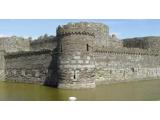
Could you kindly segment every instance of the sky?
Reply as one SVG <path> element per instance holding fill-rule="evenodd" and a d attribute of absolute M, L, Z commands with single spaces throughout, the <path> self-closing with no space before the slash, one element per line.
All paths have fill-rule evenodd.
<path fill-rule="evenodd" d="M 0 19 L 0 37 L 5 36 L 12 36 L 14 35 L 27 38 L 28 37 L 37 38 L 37 37 L 46 33 L 49 35 L 56 35 L 56 29 L 58 25 L 63 25 L 68 23 L 69 22 L 94 22 L 103 23 L 109 26 L 110 35 L 111 34 L 116 34 L 118 38 L 122 39 L 125 38 L 139 37 L 148 36 L 160 36 L 160 19 Z"/>

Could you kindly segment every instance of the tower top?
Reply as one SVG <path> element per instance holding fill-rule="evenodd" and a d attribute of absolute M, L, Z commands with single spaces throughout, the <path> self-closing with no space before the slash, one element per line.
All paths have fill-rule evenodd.
<path fill-rule="evenodd" d="M 59 26 L 57 29 L 57 35 L 60 35 L 68 33 L 86 33 L 84 32 L 91 34 L 96 34 L 97 32 L 106 33 L 109 31 L 109 27 L 106 25 L 101 23 L 87 22 L 80 22 L 78 23 L 69 23 L 65 25 Z"/>

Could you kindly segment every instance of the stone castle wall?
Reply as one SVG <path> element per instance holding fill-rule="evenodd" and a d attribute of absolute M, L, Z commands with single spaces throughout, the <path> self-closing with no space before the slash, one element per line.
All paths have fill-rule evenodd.
<path fill-rule="evenodd" d="M 123 50 L 96 50 L 94 54 L 96 62 L 96 67 L 95 78 L 96 82 L 101 84 L 104 83 L 122 82 L 133 80 L 140 80 L 159 79 L 160 77 L 160 65 L 159 67 L 160 61 L 160 57 L 158 53 L 154 52 L 153 53 L 151 52 L 140 50 L 142 51 L 131 49 L 125 49 Z"/>
<path fill-rule="evenodd" d="M 149 49 L 152 49 L 159 50 L 160 46 L 160 37 L 151 36 L 149 37 L 142 37 L 132 38 L 124 39 L 123 41 L 123 45 L 124 47 L 133 48 Z"/>
<path fill-rule="evenodd" d="M 5 57 L 4 59 L 5 52 L 4 51 L 0 51 L 0 81 L 4 81 L 5 79 Z"/>
<path fill-rule="evenodd" d="M 59 84 L 59 88 L 80 88 L 95 87 L 94 81 L 97 84 L 106 84 L 118 82 L 123 82 L 133 80 L 137 80 L 160 79 L 160 66 L 159 68 L 160 58 L 159 53 L 154 52 L 142 51 L 130 49 L 122 49 L 121 51 L 108 49 L 96 49 L 93 56 L 90 52 L 87 52 L 61 53 L 58 58 L 60 74 L 58 74 Z M 36 83 L 45 84 L 49 76 L 54 73 L 51 71 L 58 70 L 51 64 L 56 62 L 52 56 L 53 53 L 49 50 L 40 50 L 42 51 L 37 51 L 21 53 L 9 54 L 5 56 L 6 64 L 6 81 L 18 82 L 31 83 Z M 53 79 L 51 77 L 51 82 Z"/>
<path fill-rule="evenodd" d="M 3 50 L 7 52 L 12 52 L 25 51 L 29 51 L 30 49 L 30 41 L 26 39 L 20 37 L 16 37 L 15 36 L 11 37 L 4 37 L 0 38 L 0 50 Z"/>
<path fill-rule="evenodd" d="M 41 50 L 46 49 L 54 50 L 56 48 L 57 44 L 56 36 L 55 38 L 47 40 L 35 40 L 30 43 L 30 47 L 31 51 L 37 51 Z"/>
<path fill-rule="evenodd" d="M 118 39 L 116 36 L 117 35 L 111 35 L 113 36 L 109 36 L 108 44 L 107 48 L 116 48 L 114 49 L 118 48 L 122 48 L 123 46 L 123 41 Z"/>
<path fill-rule="evenodd" d="M 5 55 L 6 69 L 5 67 L 6 75 L 6 79 L 7 81 L 18 82 L 31 83 L 35 83 L 44 84 L 46 79 L 48 75 L 49 68 L 52 60 L 52 51 L 50 50 L 42 50 L 40 51 L 36 51 L 22 52 L 11 54 L 9 54 Z"/>

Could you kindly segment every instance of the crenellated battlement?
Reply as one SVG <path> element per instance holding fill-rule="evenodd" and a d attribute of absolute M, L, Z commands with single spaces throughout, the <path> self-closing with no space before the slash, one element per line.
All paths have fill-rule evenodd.
<path fill-rule="evenodd" d="M 93 36 L 98 32 L 107 33 L 108 31 L 108 26 L 105 25 L 100 23 L 91 23 L 85 22 L 82 22 L 78 23 L 68 23 L 67 25 L 59 26 L 57 29 L 57 35 L 88 35 Z"/>
<path fill-rule="evenodd" d="M 145 49 L 131 48 L 119 48 L 121 49 L 113 48 L 115 49 L 111 48 L 97 48 L 93 51 L 98 54 L 105 53 L 121 54 L 128 54 L 141 55 L 156 56 L 160 55 L 160 52 L 156 50 L 149 50 Z"/>
<path fill-rule="evenodd" d="M 58 32 L 58 34 L 56 35 L 60 36 L 64 36 L 77 35 L 86 35 L 95 37 L 95 34 L 91 32 L 87 31 L 89 32 L 83 31 L 77 31 L 79 30 L 75 31 L 63 31 L 59 30 L 62 32 Z"/>
<path fill-rule="evenodd" d="M 49 54 L 47 53 L 52 54 L 52 50 L 48 49 L 42 49 L 38 51 L 30 51 L 24 52 L 24 51 L 12 53 L 9 53 L 5 55 L 5 58 L 15 58 L 22 57 L 23 55 L 23 57 L 35 55 L 45 54 Z"/>

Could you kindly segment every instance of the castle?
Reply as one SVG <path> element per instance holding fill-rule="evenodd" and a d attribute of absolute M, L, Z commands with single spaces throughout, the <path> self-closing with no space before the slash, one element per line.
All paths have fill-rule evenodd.
<path fill-rule="evenodd" d="M 15 37 L 4 37 L 0 38 L 0 80 L 5 81 L 15 82 L 30 83 L 37 83 L 51 86 L 61 88 L 75 89 L 84 88 L 95 88 L 99 84 L 108 84 L 112 83 L 139 80 L 145 80 L 160 79 L 160 37 L 151 36 L 147 37 L 141 37 L 125 39 L 121 40 L 116 37 L 116 35 L 109 35 L 109 26 L 99 23 L 95 23 L 81 22 L 79 23 L 68 23 L 68 25 L 58 26 L 56 35 L 53 39 L 49 40 L 37 40 L 31 41 L 27 39 Z"/>

